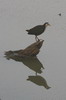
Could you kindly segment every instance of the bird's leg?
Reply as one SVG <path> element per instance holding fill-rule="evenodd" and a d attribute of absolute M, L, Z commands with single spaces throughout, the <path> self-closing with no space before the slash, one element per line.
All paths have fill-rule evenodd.
<path fill-rule="evenodd" d="M 37 73 L 36 71 L 36 75 L 37 77 Z"/>
<path fill-rule="evenodd" d="M 35 36 L 35 39 L 37 43 L 37 36 Z"/>
<path fill-rule="evenodd" d="M 40 40 L 39 39 L 36 35 L 35 38 L 36 42 Z"/>
<path fill-rule="evenodd" d="M 37 36 L 37 41 L 41 41 L 40 40 Z"/>

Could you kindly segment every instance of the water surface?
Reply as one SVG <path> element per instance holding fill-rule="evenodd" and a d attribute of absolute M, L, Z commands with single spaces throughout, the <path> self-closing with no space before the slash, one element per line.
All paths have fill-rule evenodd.
<path fill-rule="evenodd" d="M 30 0 L 0 0 L 0 96 L 1 100 L 66 100 L 66 0 L 34 0 L 36 1 Z M 37 60 L 40 64 L 40 65 L 44 67 L 44 69 L 42 69 L 42 73 L 38 73 L 38 76 L 36 76 L 36 68 L 34 68 L 36 65 L 31 69 L 31 67 L 27 67 L 27 63 L 20 61 L 16 61 L 13 59 L 8 60 L 4 57 L 4 53 L 5 51 L 14 50 L 19 50 L 25 48 L 32 43 L 35 42 L 35 37 L 33 36 L 29 36 L 25 30 L 33 27 L 36 25 L 42 24 L 47 21 L 51 24 L 51 27 L 47 27 L 46 31 L 41 35 L 39 37 L 40 39 L 44 39 L 45 40 L 39 54 L 38 53 Z M 48 89 L 44 86 L 40 86 L 40 81 L 42 84 L 41 78 L 50 88 Z M 61 16 L 57 15 L 61 12 Z M 30 64 L 29 62 L 28 65 Z"/>

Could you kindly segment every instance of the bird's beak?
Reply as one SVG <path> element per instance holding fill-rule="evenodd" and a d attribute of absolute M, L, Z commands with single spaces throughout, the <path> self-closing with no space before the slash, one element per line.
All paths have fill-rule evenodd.
<path fill-rule="evenodd" d="M 50 23 L 46 24 L 46 28 L 48 26 L 52 26 L 49 24 Z"/>
<path fill-rule="evenodd" d="M 51 26 L 49 23 L 48 26 Z"/>

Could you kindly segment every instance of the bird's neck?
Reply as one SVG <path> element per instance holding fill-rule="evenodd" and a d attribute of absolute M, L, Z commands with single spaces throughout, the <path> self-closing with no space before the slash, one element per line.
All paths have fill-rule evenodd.
<path fill-rule="evenodd" d="M 43 27 L 45 31 L 46 28 L 46 25 L 44 23 Z"/>

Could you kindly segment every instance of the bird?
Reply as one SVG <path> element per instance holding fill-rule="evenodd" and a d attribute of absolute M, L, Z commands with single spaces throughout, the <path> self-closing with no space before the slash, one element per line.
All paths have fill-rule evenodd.
<path fill-rule="evenodd" d="M 38 25 L 28 30 L 25 31 L 27 31 L 29 35 L 35 35 L 35 39 L 37 40 L 38 39 L 39 40 L 37 36 L 43 33 L 45 30 L 47 26 L 52 26 L 47 22 L 46 22 L 42 25 Z"/>

